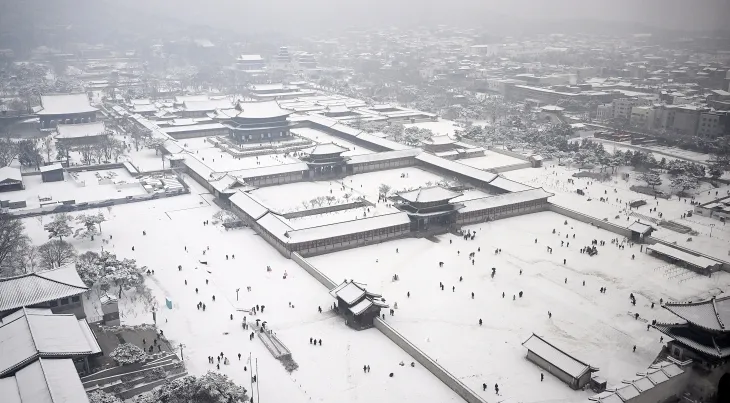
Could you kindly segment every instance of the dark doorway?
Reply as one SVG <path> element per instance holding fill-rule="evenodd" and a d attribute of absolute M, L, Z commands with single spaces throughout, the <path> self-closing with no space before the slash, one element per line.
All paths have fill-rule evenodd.
<path fill-rule="evenodd" d="M 717 402 L 730 402 L 730 373 L 725 373 L 720 379 L 718 385 Z"/>

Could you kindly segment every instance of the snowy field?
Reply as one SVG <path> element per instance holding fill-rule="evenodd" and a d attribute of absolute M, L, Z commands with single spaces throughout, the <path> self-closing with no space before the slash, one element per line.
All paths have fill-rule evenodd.
<path fill-rule="evenodd" d="M 237 158 L 217 148 L 212 148 L 199 149 L 189 155 L 194 157 L 214 171 L 219 172 L 226 172 L 247 169 L 295 163 L 301 161 L 293 157 L 287 157 L 282 154 L 271 154 L 241 158 Z"/>
<path fill-rule="evenodd" d="M 410 358 L 375 329 L 359 332 L 349 329 L 342 319 L 326 311 L 334 301 L 325 288 L 292 261 L 283 257 L 250 229 L 225 231 L 218 225 L 203 226 L 203 220 L 211 220 L 219 209 L 212 204 L 212 197 L 193 182 L 193 194 L 147 202 L 119 206 L 101 210 L 109 219 L 103 226 L 103 234 L 94 241 L 71 239 L 80 252 L 103 249 L 116 253 L 119 258 L 134 258 L 140 264 L 156 271 L 147 281 L 158 303 L 157 323 L 176 348 L 182 343 L 187 371 L 195 376 L 217 369 L 203 358 L 223 352 L 231 361 L 231 365 L 221 365 L 221 371 L 251 390 L 248 380 L 252 366 L 258 365 L 258 389 L 263 400 L 278 402 L 378 402 L 393 403 L 435 401 L 442 402 L 460 402 L 460 398 L 418 364 L 415 368 L 398 366 L 400 361 L 411 362 Z M 256 336 L 252 342 L 240 325 L 244 316 L 252 317 L 241 311 L 257 304 L 266 305 L 265 311 L 255 317 L 266 321 L 290 351 L 300 368 L 290 374 L 271 355 Z M 123 324 L 152 323 L 151 306 L 130 305 L 126 295 L 121 301 L 120 308 Z M 23 220 L 34 243 L 48 241 L 42 225 L 52 219 L 48 216 Z M 309 345 L 310 336 L 322 340 L 322 347 Z M 164 308 L 165 297 L 174 301 L 172 310 Z M 206 311 L 194 310 L 199 300 L 207 305 Z M 364 374 L 361 367 L 371 365 L 372 373 Z M 225 254 L 236 255 L 235 259 L 226 260 Z M 317 312 L 318 305 L 326 310 L 322 315 Z M 272 266 L 273 272 L 267 272 L 265 266 Z M 254 363 L 246 362 L 250 353 Z M 207 266 L 198 262 L 205 259 Z"/>
<path fill-rule="evenodd" d="M 373 153 L 373 151 L 364 147 L 356 145 L 340 138 L 319 130 L 311 128 L 299 128 L 290 130 L 294 134 L 309 139 L 319 144 L 328 143 L 333 143 L 350 150 L 342 154 L 344 156 L 349 156 L 367 154 Z M 311 151 L 311 149 L 306 149 L 305 152 Z"/>
<path fill-rule="evenodd" d="M 481 391 L 482 382 L 490 386 L 483 397 L 494 402 L 494 383 L 500 386 L 499 401 L 520 402 L 585 402 L 592 392 L 578 392 L 546 373 L 544 382 L 540 382 L 541 369 L 525 359 L 526 350 L 520 345 L 534 332 L 585 362 L 600 368 L 599 374 L 613 385 L 648 367 L 661 349 L 660 333 L 647 329 L 647 319 L 674 320 L 671 314 L 659 307 L 659 301 L 696 299 L 707 292 L 730 285 L 730 275 L 722 271 L 711 278 L 697 276 L 641 252 L 638 245 L 620 250 L 610 242 L 617 235 L 571 219 L 564 225 L 565 217 L 551 212 L 543 212 L 470 226 L 464 229 L 477 231 L 477 238 L 471 242 L 450 234 L 430 239 L 404 239 L 315 257 L 308 260 L 335 281 L 350 278 L 366 283 L 369 290 L 380 293 L 392 304 L 399 304 L 394 317 L 386 316 L 386 320 L 405 336 L 473 389 Z M 594 239 L 607 241 L 594 258 L 579 251 Z M 632 306 L 628 300 L 631 292 L 637 297 L 637 306 Z M 467 256 L 472 252 L 476 253 L 474 265 Z M 494 279 L 490 275 L 492 266 L 497 269 Z M 571 242 L 569 247 L 561 247 L 561 241 Z M 392 282 L 393 274 L 398 274 L 400 281 Z M 632 313 L 640 313 L 640 320 L 635 320 Z M 599 293 L 600 287 L 607 287 L 607 293 Z M 554 248 L 552 255 L 546 251 L 547 246 Z M 502 248 L 502 253 L 495 255 L 495 248 Z M 438 288 L 441 281 L 446 289 Z"/>
<path fill-rule="evenodd" d="M 458 160 L 458 162 L 472 167 L 485 170 L 495 168 L 503 167 L 518 164 L 529 163 L 523 160 L 506 155 L 487 150 L 486 149 L 483 156 Z"/>
<path fill-rule="evenodd" d="M 630 179 L 626 181 L 615 176 L 610 181 L 601 182 L 588 178 L 573 178 L 572 174 L 579 171 L 576 169 L 549 163 L 542 169 L 529 169 L 506 172 L 504 177 L 537 187 L 541 187 L 556 194 L 548 201 L 601 219 L 606 219 L 614 224 L 626 226 L 643 216 L 659 220 L 662 212 L 662 219 L 671 220 L 690 227 L 699 232 L 699 235 L 682 234 L 660 227 L 651 236 L 676 242 L 680 245 L 727 261 L 730 257 L 728 243 L 730 236 L 729 229 L 719 221 L 695 215 L 691 217 L 682 218 L 683 214 L 693 210 L 689 199 L 673 197 L 669 200 L 661 199 L 654 200 L 651 196 L 641 194 L 630 190 L 631 185 L 646 185 L 637 178 L 639 174 L 629 168 L 621 168 L 620 172 L 630 173 Z M 720 194 L 726 193 L 730 188 L 726 187 L 715 189 L 705 182 L 700 182 L 700 188 L 693 192 L 699 200 L 706 200 L 708 196 L 712 198 L 716 190 Z M 628 211 L 627 202 L 644 198 L 648 204 Z M 669 176 L 663 175 L 663 183 L 656 189 L 671 192 Z M 575 193 L 579 188 L 584 190 L 585 197 Z M 568 178 L 574 179 L 575 184 L 567 183 Z M 601 197 L 608 198 L 607 202 L 600 202 Z M 713 237 L 708 237 L 712 227 Z M 656 207 L 656 211 L 648 211 Z"/>
<path fill-rule="evenodd" d="M 290 226 L 296 229 L 300 229 L 332 224 L 375 216 L 398 211 L 396 208 L 389 208 L 383 204 L 378 204 L 374 207 L 366 207 L 354 208 L 321 214 L 289 219 L 287 220 Z"/>
<path fill-rule="evenodd" d="M 251 192 L 252 195 L 261 201 L 263 205 L 279 213 L 284 213 L 298 211 L 313 208 L 325 207 L 329 205 L 337 205 L 355 201 L 361 194 L 345 187 L 336 181 L 319 181 L 315 182 L 302 182 L 259 188 Z M 328 196 L 336 198 L 331 201 L 326 201 L 321 205 L 312 204 L 312 200 L 319 197 L 326 197 Z M 344 196 L 349 194 L 349 198 Z"/>
<path fill-rule="evenodd" d="M 397 211 L 386 203 L 377 203 L 380 184 L 386 184 L 391 186 L 390 194 L 425 186 L 435 185 L 444 178 L 427 171 L 412 167 L 381 171 L 348 176 L 341 180 L 294 183 L 260 188 L 250 192 L 267 207 L 280 213 L 299 211 L 316 207 L 341 204 L 354 201 L 361 196 L 375 205 L 369 213 L 374 215 L 378 215 Z M 347 214 L 332 217 L 333 221 L 323 217 L 316 217 L 311 219 L 328 223 L 347 221 L 353 218 Z M 336 198 L 331 203 L 326 201 L 320 206 L 312 206 L 311 199 L 328 196 Z M 347 193 L 350 198 L 344 198 Z"/>
<path fill-rule="evenodd" d="M 427 129 L 432 130 L 435 135 L 453 135 L 456 130 L 462 130 L 463 128 L 453 121 L 441 119 L 439 121 L 433 122 L 423 122 L 407 124 L 403 126 L 407 128 L 412 127 L 416 127 L 422 129 Z"/>
<path fill-rule="evenodd" d="M 23 176 L 23 182 L 26 189 L 17 191 L 2 193 L 0 197 L 5 200 L 17 201 L 26 200 L 27 208 L 31 209 L 40 207 L 42 203 L 57 202 L 73 200 L 77 203 L 105 200 L 147 194 L 143 187 L 139 184 L 118 188 L 113 184 L 100 184 L 95 175 L 97 173 L 104 177 L 113 171 L 117 180 L 134 180 L 124 169 L 100 171 L 78 172 L 78 177 L 85 182 L 85 187 L 73 180 L 70 173 L 64 171 L 64 181 L 52 182 L 43 182 L 41 175 Z M 51 198 L 41 203 L 42 199 Z"/>
<path fill-rule="evenodd" d="M 346 186 L 352 188 L 358 192 L 365 195 L 367 199 L 373 202 L 377 200 L 379 192 L 378 188 L 381 184 L 385 184 L 391 187 L 390 194 L 426 186 L 434 186 L 440 181 L 445 180 L 442 176 L 414 167 L 403 168 L 359 174 L 345 177 L 342 181 Z"/>

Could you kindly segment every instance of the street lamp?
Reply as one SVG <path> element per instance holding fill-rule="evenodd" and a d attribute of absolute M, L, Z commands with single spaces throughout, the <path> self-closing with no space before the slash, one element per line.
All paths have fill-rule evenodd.
<path fill-rule="evenodd" d="M 710 230 L 710 235 L 708 236 L 712 237 L 712 231 L 715 226 L 715 224 L 710 224 L 711 229 Z"/>
<path fill-rule="evenodd" d="M 237 302 L 239 299 L 239 294 L 240 288 L 237 288 L 236 290 L 237 298 Z"/>
<path fill-rule="evenodd" d="M 180 356 L 182 361 L 184 361 L 183 349 L 185 346 L 184 344 L 180 343 L 179 348 L 180 346 Z"/>

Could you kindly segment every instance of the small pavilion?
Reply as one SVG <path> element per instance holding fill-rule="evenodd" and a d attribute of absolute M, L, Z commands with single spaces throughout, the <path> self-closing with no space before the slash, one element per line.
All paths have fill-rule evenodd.
<path fill-rule="evenodd" d="M 463 194 L 438 186 L 432 186 L 397 194 L 397 198 L 402 202 L 395 206 L 408 214 L 411 220 L 411 231 L 428 231 L 432 226 L 447 227 L 453 223 L 454 224 L 457 210 L 455 205 L 449 201 Z"/>
<path fill-rule="evenodd" d="M 385 302 L 381 295 L 367 291 L 364 284 L 357 283 L 352 280 L 348 281 L 346 280 L 329 292 L 337 301 L 336 306 L 337 310 L 346 320 L 346 324 L 354 329 L 361 330 L 372 327 L 374 319 L 380 316 L 380 309 L 389 307 Z"/>
<path fill-rule="evenodd" d="M 447 135 L 440 135 L 438 136 L 433 136 L 429 139 L 422 141 L 422 148 L 426 151 L 433 153 L 439 153 L 451 151 L 455 150 L 457 141 L 453 139 Z"/>
<path fill-rule="evenodd" d="M 333 143 L 323 143 L 315 146 L 308 155 L 302 157 L 309 167 L 309 175 L 310 179 L 315 179 L 344 176 L 346 170 L 346 166 L 347 158 L 340 154 L 350 150 L 348 148 L 342 147 Z"/>

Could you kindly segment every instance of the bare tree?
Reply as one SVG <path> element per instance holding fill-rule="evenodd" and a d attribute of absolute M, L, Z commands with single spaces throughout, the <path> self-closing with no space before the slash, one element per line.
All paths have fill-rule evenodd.
<path fill-rule="evenodd" d="M 49 135 L 41 139 L 41 148 L 44 153 L 45 153 L 46 157 L 46 161 L 47 163 L 51 161 L 52 152 L 54 151 L 54 147 L 53 143 L 54 141 L 52 136 L 50 135 Z"/>
<path fill-rule="evenodd" d="M 17 148 L 15 143 L 9 139 L 3 137 L 0 141 L 0 167 L 4 167 L 9 165 L 13 161 L 17 155 Z"/>
<path fill-rule="evenodd" d="M 24 226 L 21 220 L 7 214 L 0 214 L 0 273 L 11 275 L 15 273 L 17 266 L 17 261 L 29 244 L 28 238 L 24 233 Z"/>
<path fill-rule="evenodd" d="M 73 262 L 76 256 L 76 251 L 74 247 L 66 241 L 56 240 L 52 240 L 38 247 L 38 254 L 40 266 L 45 269 L 50 269 L 57 268 L 69 263 Z"/>

